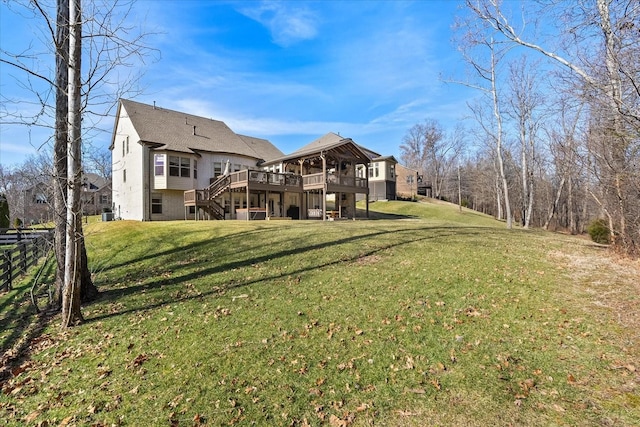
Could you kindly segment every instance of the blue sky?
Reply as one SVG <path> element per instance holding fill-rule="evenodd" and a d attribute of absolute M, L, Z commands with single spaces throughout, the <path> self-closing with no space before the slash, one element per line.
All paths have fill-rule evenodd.
<path fill-rule="evenodd" d="M 430 0 L 412 1 L 248 1 L 244 2 L 189 0 L 140 0 L 136 3 L 133 18 L 153 34 L 146 43 L 160 51 L 159 60 L 146 62 L 142 82 L 144 93 L 134 100 L 225 121 L 235 132 L 268 139 L 284 152 L 289 153 L 328 132 L 335 132 L 384 155 L 398 155 L 403 136 L 411 126 L 428 118 L 436 119 L 450 129 L 466 115 L 466 101 L 477 95 L 464 87 L 441 82 L 439 77 L 459 74 L 463 64 L 451 41 L 451 28 L 459 2 Z M 46 140 L 49 131 L 6 125 L 0 129 L 0 163 L 8 165 L 20 162 Z M 4 50 L 12 50 L 41 39 L 36 21 L 21 19 L 8 11 L 4 1 L 0 6 L 0 41 Z M 18 75 L 3 64 L 0 68 L 0 88 L 3 98 L 28 99 L 28 94 L 20 90 L 9 74 Z M 106 131 L 91 137 L 94 147 L 108 147 L 114 118 L 107 118 L 99 124 Z M 21 108 L 29 110 L 34 107 L 25 103 Z"/>

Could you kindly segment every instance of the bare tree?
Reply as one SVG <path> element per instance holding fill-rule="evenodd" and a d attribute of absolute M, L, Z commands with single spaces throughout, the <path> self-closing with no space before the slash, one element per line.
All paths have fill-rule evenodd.
<path fill-rule="evenodd" d="M 67 327 L 84 320 L 80 309 L 81 267 L 80 243 L 84 238 L 81 231 L 81 215 L 80 200 L 81 178 L 81 92 L 82 23 L 81 0 L 69 0 L 69 39 L 68 84 L 67 97 L 68 101 L 67 126 L 68 131 L 67 154 L 67 182 L 66 237 L 64 279 L 62 307 L 62 327 Z"/>
<path fill-rule="evenodd" d="M 403 139 L 403 143 L 400 147 L 401 159 L 408 167 L 422 171 L 424 175 L 428 176 L 434 192 L 434 197 L 439 198 L 443 196 L 443 187 L 447 176 L 453 173 L 454 164 L 462 149 L 463 139 L 463 133 L 462 128 L 457 128 L 448 136 L 439 122 L 433 119 L 427 119 L 422 123 L 418 123 L 408 130 Z"/>
<path fill-rule="evenodd" d="M 596 0 L 594 4 L 577 1 L 565 2 L 528 2 L 527 8 L 519 13 L 520 28 L 514 27 L 498 0 L 467 0 L 466 5 L 473 15 L 489 26 L 510 43 L 528 48 L 549 58 L 587 89 L 585 93 L 590 107 L 591 126 L 589 147 L 593 161 L 593 173 L 599 180 L 599 187 L 590 193 L 608 218 L 614 245 L 629 254 L 636 255 L 640 252 L 640 204 L 637 197 L 637 190 L 640 186 L 640 174 L 638 166 L 640 130 L 640 33 L 637 28 L 640 17 L 640 5 L 634 0 L 623 0 L 615 2 L 608 0 Z M 561 43 L 553 47 L 553 41 L 547 43 L 530 40 L 524 31 L 524 24 L 542 19 L 547 27 L 558 26 L 557 38 Z"/>
<path fill-rule="evenodd" d="M 38 89 L 30 83 L 26 86 L 33 91 L 41 104 L 43 113 L 26 120 L 17 113 L 12 116 L 14 122 L 22 122 L 28 125 L 51 126 L 46 118 L 55 116 L 54 160 L 55 169 L 56 233 L 56 254 L 58 263 L 55 301 L 61 302 L 63 311 L 63 325 L 67 326 L 81 320 L 79 289 L 84 300 L 96 293 L 86 261 L 80 206 L 80 175 L 82 171 L 81 144 L 83 131 L 94 130 L 100 118 L 106 116 L 122 94 L 136 90 L 137 76 L 120 76 L 119 71 L 148 54 L 150 50 L 142 45 L 142 41 L 148 34 L 131 31 L 125 24 L 133 2 L 103 2 L 97 7 L 97 1 L 89 3 L 89 11 L 83 18 L 79 0 L 57 0 L 56 21 L 51 19 L 47 6 L 38 0 L 33 0 L 22 5 L 34 15 L 43 19 L 50 38 L 56 63 L 55 78 L 51 78 L 39 67 L 30 67 L 31 61 L 40 60 L 40 56 L 30 53 L 28 62 L 24 53 L 14 53 L 0 50 L 0 61 L 24 72 L 26 79 L 36 78 L 45 83 L 44 88 Z M 89 61 L 84 73 L 80 65 L 82 38 L 87 40 L 88 48 L 84 52 Z M 55 93 L 56 104 L 53 108 L 48 103 L 52 89 Z M 89 32 L 83 36 L 81 26 L 83 21 Z M 121 33 L 132 37 L 127 40 L 122 38 Z M 72 12 L 76 21 L 72 23 L 70 19 Z M 110 90 L 116 82 L 117 91 Z M 75 50 L 75 58 L 69 53 Z M 124 12 L 117 10 L 124 6 Z M 109 81 L 112 75 L 116 81 Z"/>
<path fill-rule="evenodd" d="M 525 56 L 521 60 L 512 62 L 509 67 L 510 75 L 509 84 L 511 91 L 510 98 L 511 116 L 517 123 L 518 137 L 520 145 L 520 159 L 522 195 L 521 212 L 523 228 L 529 228 L 534 210 L 534 183 L 533 164 L 536 160 L 536 138 L 539 125 L 536 110 L 541 105 L 541 97 L 538 90 L 535 69 L 531 70 Z"/>

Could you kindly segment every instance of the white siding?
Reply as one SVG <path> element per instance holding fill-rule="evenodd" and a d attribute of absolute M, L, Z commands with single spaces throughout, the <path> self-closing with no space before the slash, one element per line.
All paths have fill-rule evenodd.
<path fill-rule="evenodd" d="M 123 106 L 115 132 L 112 150 L 112 197 L 115 216 L 123 219 L 144 220 L 143 194 L 144 190 L 143 167 L 143 147 L 139 142 L 139 138 Z"/>

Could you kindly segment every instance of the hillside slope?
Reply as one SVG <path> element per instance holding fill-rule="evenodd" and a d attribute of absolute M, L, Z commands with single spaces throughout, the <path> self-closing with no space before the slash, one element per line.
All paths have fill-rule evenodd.
<path fill-rule="evenodd" d="M 388 218 L 353 221 L 234 221 L 143 223 L 122 221 L 91 224 L 87 229 L 89 257 L 102 298 L 83 309 L 87 323 L 63 333 L 53 324 L 38 337 L 27 360 L 4 385 L 0 409 L 3 424 L 96 425 L 330 425 L 334 426 L 389 425 L 640 425 L 638 328 L 633 315 L 620 316 L 617 310 L 639 306 L 640 294 L 629 287 L 635 266 L 612 261 L 601 248 L 579 239 L 538 231 L 506 230 L 502 223 L 482 215 L 435 203 L 379 202 L 372 204 L 372 217 Z M 589 269 L 580 260 L 609 260 Z"/>

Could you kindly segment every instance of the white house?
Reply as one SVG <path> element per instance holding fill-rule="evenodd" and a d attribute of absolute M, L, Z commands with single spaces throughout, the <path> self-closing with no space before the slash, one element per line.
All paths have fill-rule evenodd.
<path fill-rule="evenodd" d="M 169 220 L 185 218 L 184 191 L 209 186 L 212 179 L 222 174 L 227 164 L 232 171 L 255 168 L 267 158 L 281 157 L 283 153 L 267 140 L 239 135 L 235 133 L 223 122 L 122 99 L 119 104 L 110 147 L 112 154 L 112 178 L 114 214 L 116 218 L 142 220 Z M 193 208 L 186 218 L 196 217 Z"/>
<path fill-rule="evenodd" d="M 206 218 L 221 219 L 291 218 L 296 219 L 317 218 L 321 219 L 352 218 L 356 216 L 356 198 L 368 199 L 371 184 L 380 183 L 379 198 L 394 199 L 396 194 L 390 192 L 389 182 L 395 182 L 395 158 L 383 157 L 335 133 L 328 133 L 289 155 L 285 155 L 267 140 L 236 134 L 223 122 L 127 100 L 120 100 L 112 136 L 112 180 L 114 217 L 144 221 Z"/>

